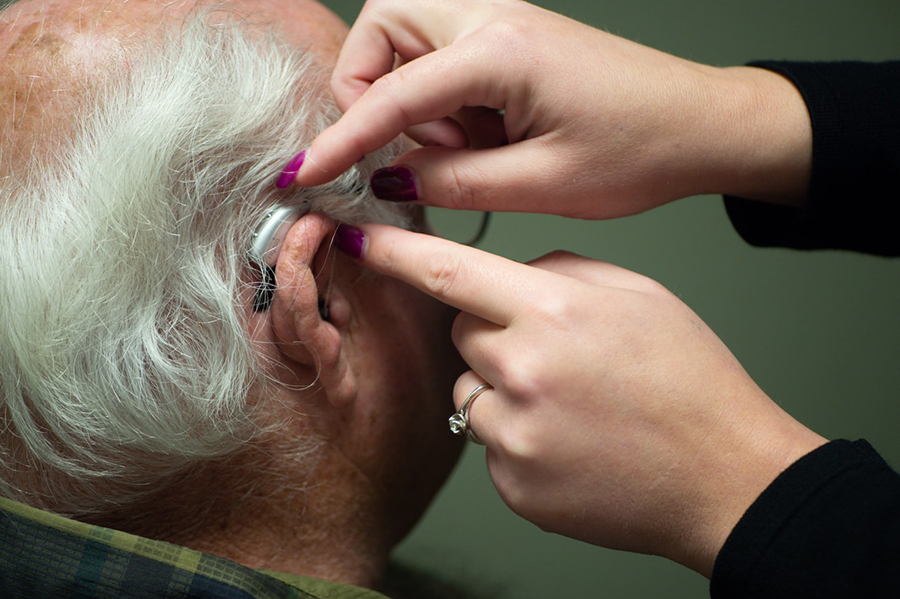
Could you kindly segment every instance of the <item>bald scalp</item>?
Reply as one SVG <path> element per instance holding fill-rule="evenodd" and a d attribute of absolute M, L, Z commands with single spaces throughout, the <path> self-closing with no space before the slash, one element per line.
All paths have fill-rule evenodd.
<path fill-rule="evenodd" d="M 124 62 L 125 50 L 121 41 L 107 34 L 107 28 L 97 26 L 98 14 L 90 14 L 88 4 L 78 10 L 54 11 L 61 3 L 57 0 L 39 3 L 22 0 L 7 5 L 0 13 L 0 178 L 23 175 L 35 161 L 46 161 L 72 139 L 78 120 L 72 116 L 83 114 L 95 100 L 94 93 L 109 81 L 109 76 Z"/>

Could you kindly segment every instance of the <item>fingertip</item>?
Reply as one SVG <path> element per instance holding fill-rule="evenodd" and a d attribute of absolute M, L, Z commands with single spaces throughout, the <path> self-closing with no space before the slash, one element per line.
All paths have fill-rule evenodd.
<path fill-rule="evenodd" d="M 335 169 L 326 167 L 327 162 L 323 158 L 323 152 L 316 150 L 315 143 L 305 153 L 303 162 L 296 172 L 292 180 L 293 183 L 301 187 L 311 187 L 324 184 L 338 176 L 344 169 Z"/>
<path fill-rule="evenodd" d="M 377 223 L 368 223 L 359 227 L 342 222 L 335 234 L 334 243 L 337 248 L 352 258 L 363 262 L 364 266 L 378 272 L 395 276 L 404 268 L 403 260 L 399 260 L 396 251 L 410 242 L 409 236 L 418 238 L 420 234 L 396 227 Z M 430 235 L 423 235 L 424 239 L 431 239 Z"/>
<path fill-rule="evenodd" d="M 352 225 L 342 223 L 338 227 L 335 233 L 334 240 L 335 245 L 340 251 L 357 260 L 362 260 L 368 245 L 368 239 L 363 230 Z"/>
<path fill-rule="evenodd" d="M 292 182 L 296 185 L 302 187 L 311 187 L 322 184 L 328 181 L 327 176 L 327 172 L 319 166 L 318 162 L 313 157 L 313 145 L 305 153 L 303 162 L 295 173 Z"/>
<path fill-rule="evenodd" d="M 359 161 L 370 151 L 378 147 L 367 145 L 365 136 L 353 132 L 353 126 L 346 115 L 317 135 L 305 154 L 305 158 L 294 179 L 297 186 L 310 187 L 324 184 L 336 178 Z"/>
<path fill-rule="evenodd" d="M 374 171 L 370 179 L 370 187 L 374 196 L 379 199 L 394 202 L 415 202 L 418 198 L 415 176 L 412 170 L 404 166 L 397 165 L 380 168 Z"/>
<path fill-rule="evenodd" d="M 276 187 L 280 189 L 285 189 L 291 185 L 291 183 L 295 181 L 299 172 L 305 161 L 306 155 L 306 150 L 300 152 L 291 159 L 279 175 L 276 181 Z"/>

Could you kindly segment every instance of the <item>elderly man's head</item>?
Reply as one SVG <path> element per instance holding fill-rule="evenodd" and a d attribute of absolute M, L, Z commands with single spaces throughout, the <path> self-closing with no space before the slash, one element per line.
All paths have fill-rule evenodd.
<path fill-rule="evenodd" d="M 366 273 L 329 247 L 336 221 L 375 220 L 420 225 L 419 213 L 383 206 L 367 194 L 367 172 L 390 161 L 390 152 L 368 158 L 328 187 L 281 191 L 273 185 L 279 169 L 337 115 L 327 89 L 327 74 L 345 32 L 345 25 L 318 3 L 301 0 L 234 1 L 210 7 L 149 1 L 22 0 L 3 11 L 0 32 L 0 350 L 0 493 L 24 503 L 204 549 L 244 563 L 364 583 L 376 577 L 389 548 L 413 523 L 450 469 L 460 448 L 443 427 L 459 362 L 448 342 L 451 313 L 410 288 Z M 309 200 L 314 210 L 291 229 L 276 268 L 278 287 L 269 310 L 253 312 L 253 295 L 261 273 L 245 256 L 250 232 L 271 206 Z"/>

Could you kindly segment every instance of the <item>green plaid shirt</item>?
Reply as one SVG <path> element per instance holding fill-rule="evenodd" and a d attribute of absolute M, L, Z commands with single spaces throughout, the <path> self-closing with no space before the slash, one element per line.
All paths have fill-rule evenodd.
<path fill-rule="evenodd" d="M 102 527 L 85 524 L 0 498 L 0 598 L 5 599 L 152 599 L 386 599 L 383 595 L 370 590 L 306 577 L 249 569 L 234 562 L 168 543 L 148 539 Z"/>

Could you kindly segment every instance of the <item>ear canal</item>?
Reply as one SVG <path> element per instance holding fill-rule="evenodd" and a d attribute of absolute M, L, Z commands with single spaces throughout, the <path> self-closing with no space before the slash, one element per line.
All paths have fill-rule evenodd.
<path fill-rule="evenodd" d="M 275 271 L 273 267 L 266 265 L 261 267 L 261 278 L 255 291 L 252 309 L 255 312 L 265 311 L 269 309 L 274 298 L 274 293 L 276 288 Z"/>

